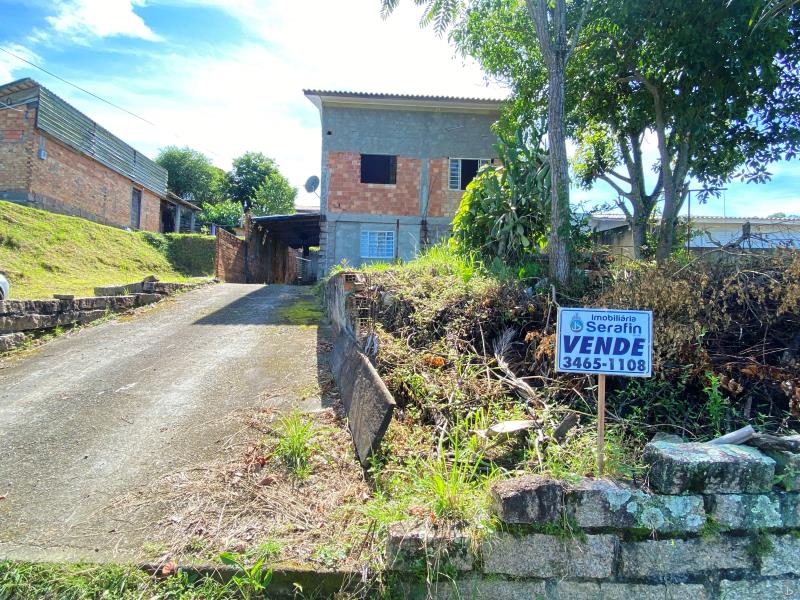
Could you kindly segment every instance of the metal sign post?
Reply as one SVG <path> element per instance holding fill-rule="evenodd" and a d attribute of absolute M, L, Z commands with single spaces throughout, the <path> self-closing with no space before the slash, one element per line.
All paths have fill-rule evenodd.
<path fill-rule="evenodd" d="M 604 471 L 605 407 L 606 395 L 606 374 L 630 377 L 650 377 L 652 373 L 652 311 L 643 311 L 560 307 L 558 311 L 556 353 L 556 371 L 598 375 L 598 431 L 597 450 L 598 472 L 601 476 Z"/>

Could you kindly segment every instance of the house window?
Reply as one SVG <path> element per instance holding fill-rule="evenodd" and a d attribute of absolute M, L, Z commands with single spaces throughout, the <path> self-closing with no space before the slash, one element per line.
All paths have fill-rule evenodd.
<path fill-rule="evenodd" d="M 396 184 L 397 157 L 392 155 L 383 155 L 361 154 L 361 183 L 388 184 Z"/>
<path fill-rule="evenodd" d="M 449 162 L 449 190 L 463 191 L 477 174 L 480 167 L 491 162 L 490 159 L 477 159 L 451 158 Z"/>
<path fill-rule="evenodd" d="M 362 258 L 373 258 L 390 259 L 395 257 L 395 231 L 362 231 L 360 241 L 360 253 Z"/>
<path fill-rule="evenodd" d="M 130 225 L 132 229 L 139 229 L 141 224 L 141 211 L 142 191 L 132 187 L 131 199 L 130 218 Z"/>

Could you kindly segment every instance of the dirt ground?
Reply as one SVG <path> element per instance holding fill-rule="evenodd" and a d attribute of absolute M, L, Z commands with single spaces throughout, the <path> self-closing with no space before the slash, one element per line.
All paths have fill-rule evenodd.
<path fill-rule="evenodd" d="M 219 459 L 242 429 L 242 414 L 262 410 L 281 413 L 295 406 L 306 412 L 323 409 L 319 380 L 325 376 L 326 329 L 317 325 L 312 289 L 300 287 L 221 284 L 194 290 L 138 312 L 61 336 L 34 350 L 0 360 L 0 558 L 39 560 L 130 560 L 142 558 L 156 531 L 163 527 L 163 506 L 144 501 L 133 511 L 118 511 L 121 500 L 153 489 L 153 485 L 174 473 L 191 473 L 194 466 Z"/>

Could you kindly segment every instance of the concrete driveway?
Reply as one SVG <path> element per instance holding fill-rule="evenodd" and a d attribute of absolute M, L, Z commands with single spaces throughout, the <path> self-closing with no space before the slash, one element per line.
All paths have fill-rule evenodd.
<path fill-rule="evenodd" d="M 129 495 L 166 473 L 219 455 L 223 439 L 243 425 L 230 417 L 233 410 L 256 406 L 286 406 L 298 403 L 310 410 L 319 407 L 319 398 L 306 398 L 318 375 L 318 329 L 282 317 L 285 308 L 312 295 L 307 287 L 222 284 L 198 289 L 165 301 L 131 317 L 123 317 L 55 339 L 30 354 L 0 361 L 0 498 L 0 559 L 114 559 L 135 558 L 159 516 L 142 509 L 135 522 L 117 520 L 109 508 L 120 495 Z"/>

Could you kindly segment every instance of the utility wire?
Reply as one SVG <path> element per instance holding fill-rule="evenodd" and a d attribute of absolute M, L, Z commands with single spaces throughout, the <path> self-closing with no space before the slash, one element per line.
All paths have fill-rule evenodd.
<path fill-rule="evenodd" d="M 65 83 L 87 94 L 96 99 L 130 115 L 158 129 L 160 127 L 153 122 L 90 91 L 28 60 L 16 54 L 1 46 L 0 51 L 1 51 Z M 171 135 L 185 143 L 184 137 L 173 131 L 172 130 Z M 207 150 L 206 153 L 219 158 L 219 155 L 215 152 Z"/>
<path fill-rule="evenodd" d="M 144 122 L 152 126 L 156 127 L 155 123 L 128 110 L 110 101 L 105 99 L 78 85 L 73 83 L 62 77 L 14 53 L 1 46 L 0 51 L 1 51 L 21 61 L 26 63 L 35 68 L 95 98 Z"/>

